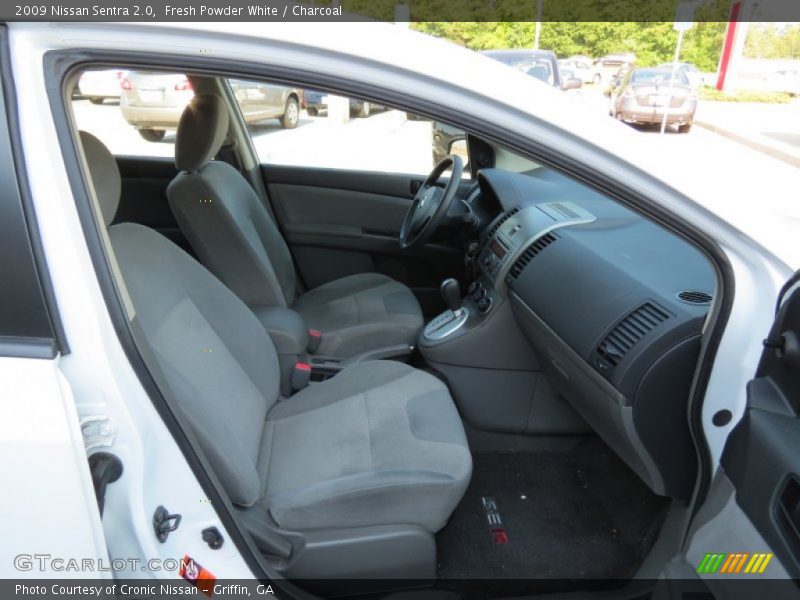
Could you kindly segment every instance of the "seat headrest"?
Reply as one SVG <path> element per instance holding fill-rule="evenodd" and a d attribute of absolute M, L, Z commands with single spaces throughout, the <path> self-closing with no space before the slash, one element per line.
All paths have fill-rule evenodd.
<path fill-rule="evenodd" d="M 98 199 L 103 220 L 106 226 L 110 225 L 116 214 L 119 203 L 121 191 L 121 179 L 119 169 L 115 158 L 103 143 L 97 138 L 88 132 L 80 131 L 80 139 L 89 169 L 90 176 L 96 195 Z"/>
<path fill-rule="evenodd" d="M 206 165 L 217 153 L 222 145 L 227 133 L 229 124 L 229 114 L 224 101 L 221 97 L 211 94 L 199 94 L 194 97 L 184 110 L 178 125 L 175 149 L 175 164 L 180 171 L 195 171 Z"/>

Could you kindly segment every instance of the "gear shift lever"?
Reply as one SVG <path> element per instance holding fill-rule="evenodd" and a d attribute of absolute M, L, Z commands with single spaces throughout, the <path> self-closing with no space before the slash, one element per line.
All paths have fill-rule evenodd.
<path fill-rule="evenodd" d="M 445 311 L 430 321 L 423 330 L 423 338 L 432 343 L 443 340 L 454 333 L 466 322 L 468 315 L 468 310 L 462 307 L 462 302 L 460 286 L 456 279 L 448 278 L 441 283 L 440 290 L 443 299 L 449 310 Z"/>
<path fill-rule="evenodd" d="M 448 278 L 441 283 L 440 290 L 443 299 L 448 308 L 457 316 L 459 316 L 461 311 L 462 303 L 460 286 L 457 280 L 453 278 Z"/>

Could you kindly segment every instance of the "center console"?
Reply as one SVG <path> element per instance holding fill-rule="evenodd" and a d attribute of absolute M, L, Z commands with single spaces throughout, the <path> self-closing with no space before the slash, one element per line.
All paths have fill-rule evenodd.
<path fill-rule="evenodd" d="M 521 331 L 507 300 L 507 278 L 555 239 L 557 229 L 569 225 L 589 223 L 596 219 L 592 214 L 571 202 L 563 201 L 514 208 L 498 216 L 483 235 L 476 257 L 477 276 L 462 298 L 457 282 L 447 279 L 442 285 L 442 294 L 448 309 L 428 323 L 420 334 L 419 348 L 426 361 L 448 379 L 462 413 L 468 422 L 481 429 L 521 433 L 534 432 L 541 415 L 532 410 L 534 403 L 547 414 L 548 427 L 562 423 L 564 433 L 582 430 L 583 423 L 566 403 L 558 402 L 555 394 L 546 383 L 539 384 L 540 367 L 536 356 Z"/>
<path fill-rule="evenodd" d="M 470 284 L 465 297 L 461 300 L 457 282 L 451 279 L 442 283 L 442 294 L 449 309 L 428 323 L 421 334 L 420 347 L 429 347 L 444 343 L 453 337 L 466 335 L 490 316 L 494 308 L 503 302 L 507 293 L 506 279 L 514 269 L 520 268 L 536 254 L 555 239 L 553 231 L 563 226 L 590 223 L 596 219 L 592 214 L 573 203 L 564 201 L 530 205 L 523 208 L 515 208 L 498 216 L 485 232 L 477 257 L 478 277 Z"/>

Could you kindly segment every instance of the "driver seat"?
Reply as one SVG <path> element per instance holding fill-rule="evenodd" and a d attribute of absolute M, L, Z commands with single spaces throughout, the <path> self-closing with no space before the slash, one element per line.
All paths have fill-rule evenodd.
<path fill-rule="evenodd" d="M 374 273 L 361 273 L 334 280 L 300 295 L 297 294 L 296 275 L 290 251 L 269 213 L 251 186 L 237 170 L 225 162 L 212 160 L 223 144 L 229 128 L 229 112 L 222 98 L 212 94 L 195 95 L 184 111 L 179 122 L 175 147 L 175 163 L 180 172 L 167 188 L 169 202 L 178 224 L 202 263 L 257 313 L 260 307 L 281 307 L 293 309 L 301 315 L 307 327 L 323 333 L 316 354 L 343 358 L 403 345 L 414 346 L 423 323 L 423 316 L 418 302 L 409 288 L 385 275 Z"/>

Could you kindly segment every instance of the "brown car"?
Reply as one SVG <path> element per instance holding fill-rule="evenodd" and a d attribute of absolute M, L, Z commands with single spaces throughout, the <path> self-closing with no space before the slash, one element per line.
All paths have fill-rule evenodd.
<path fill-rule="evenodd" d="M 633 124 L 650 124 L 661 123 L 666 112 L 667 124 L 676 125 L 681 133 L 688 132 L 691 128 L 697 105 L 697 93 L 683 72 L 677 71 L 671 85 L 672 69 L 648 68 L 636 68 L 630 70 L 612 84 L 610 92 L 610 104 L 609 113 L 617 119 Z"/>

